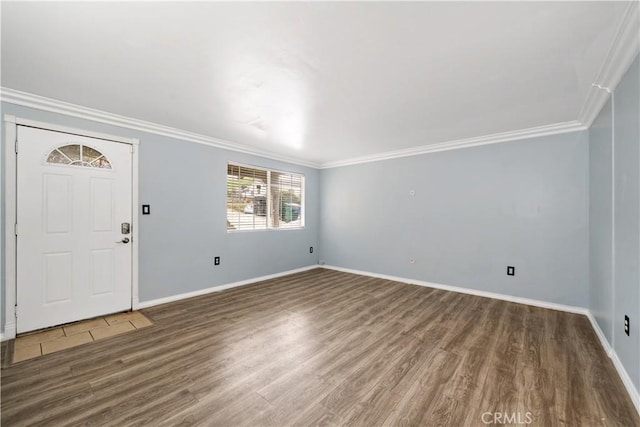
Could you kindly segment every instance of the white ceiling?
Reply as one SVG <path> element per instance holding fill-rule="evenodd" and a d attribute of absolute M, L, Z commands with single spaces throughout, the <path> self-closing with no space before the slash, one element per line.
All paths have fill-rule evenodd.
<path fill-rule="evenodd" d="M 278 155 L 284 155 L 319 164 L 472 137 L 575 121 L 606 55 L 627 5 L 623 2 L 482 2 L 460 3 L 411 2 L 213 3 L 209 2 L 75 3 L 17 3 L 2 1 L 2 86 L 229 141 Z"/>

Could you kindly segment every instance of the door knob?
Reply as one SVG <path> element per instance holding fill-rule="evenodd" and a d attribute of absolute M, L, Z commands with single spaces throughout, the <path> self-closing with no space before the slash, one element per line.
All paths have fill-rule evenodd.
<path fill-rule="evenodd" d="M 124 237 L 121 241 L 117 241 L 116 243 L 122 243 L 126 244 L 129 243 L 130 239 L 128 237 Z"/>

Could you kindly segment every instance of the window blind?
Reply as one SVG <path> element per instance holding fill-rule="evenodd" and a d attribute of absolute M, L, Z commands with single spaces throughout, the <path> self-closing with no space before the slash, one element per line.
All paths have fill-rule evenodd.
<path fill-rule="evenodd" d="M 304 226 L 304 175 L 229 163 L 227 173 L 227 230 L 258 230 L 292 228 L 300 228 Z"/>

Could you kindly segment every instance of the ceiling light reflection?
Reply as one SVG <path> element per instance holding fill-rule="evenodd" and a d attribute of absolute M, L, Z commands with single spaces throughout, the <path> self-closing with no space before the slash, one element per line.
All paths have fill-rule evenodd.
<path fill-rule="evenodd" d="M 227 105 L 231 120 L 239 125 L 241 130 L 267 142 L 282 144 L 295 149 L 302 149 L 307 127 L 307 92 L 302 73 L 294 66 L 279 58 L 271 58 L 271 62 L 255 56 L 240 58 L 227 66 L 226 81 Z"/>

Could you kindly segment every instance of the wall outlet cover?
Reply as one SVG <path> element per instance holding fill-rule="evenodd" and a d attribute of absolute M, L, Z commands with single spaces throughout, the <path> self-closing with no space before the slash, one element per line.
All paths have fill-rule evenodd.
<path fill-rule="evenodd" d="M 626 335 L 629 336 L 630 336 L 630 319 L 628 315 L 625 315 L 624 318 L 624 330 Z"/>

